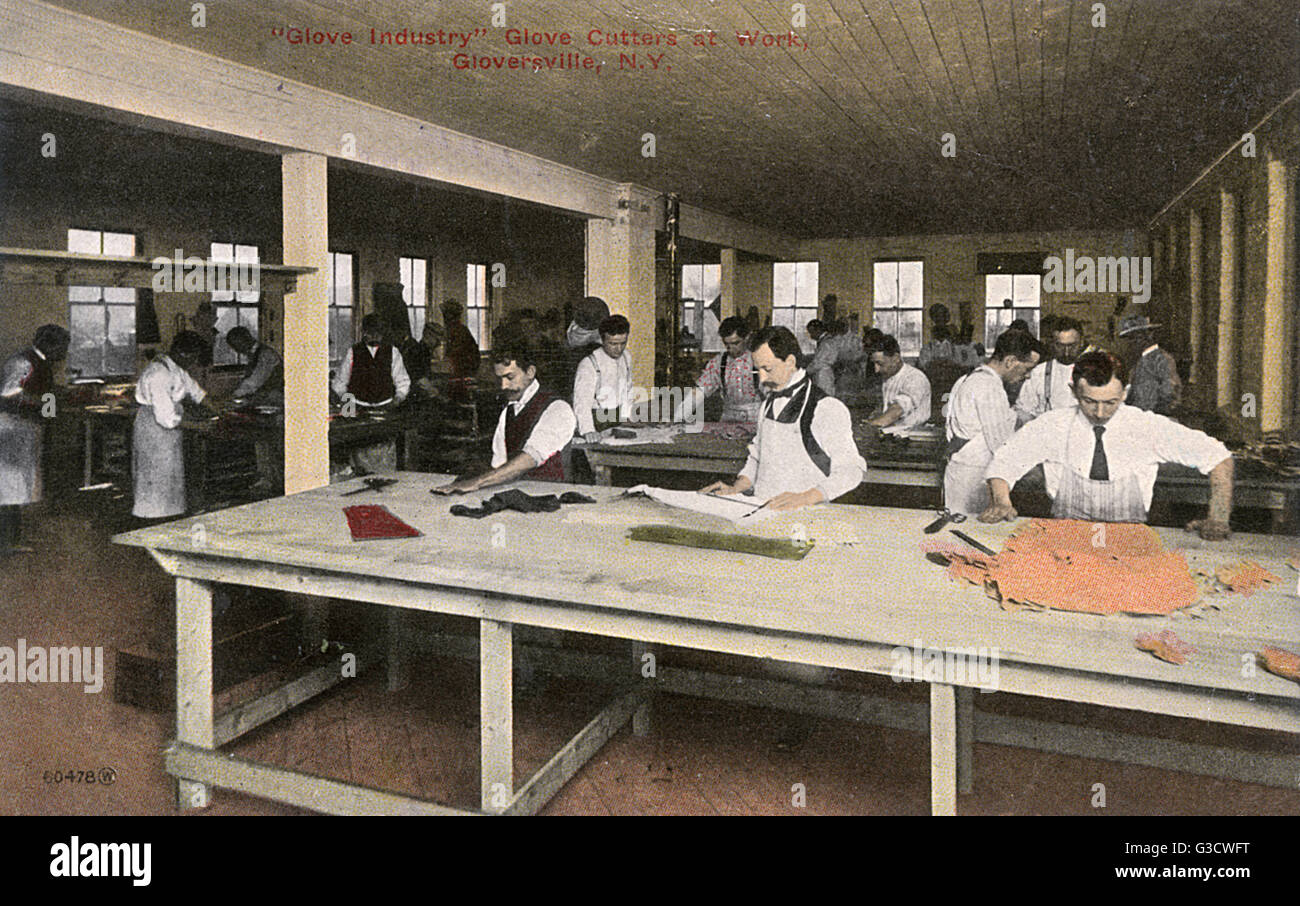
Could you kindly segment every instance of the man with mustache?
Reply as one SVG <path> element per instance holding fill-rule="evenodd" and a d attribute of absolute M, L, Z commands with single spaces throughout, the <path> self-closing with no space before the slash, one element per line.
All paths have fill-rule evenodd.
<path fill-rule="evenodd" d="M 1076 319 L 1064 317 L 1055 320 L 1051 347 L 1052 357 L 1034 368 L 1021 386 L 1015 407 L 1018 425 L 1023 425 L 1049 410 L 1073 407 L 1076 403 L 1072 382 L 1072 369 L 1084 347 L 1082 324 Z"/>

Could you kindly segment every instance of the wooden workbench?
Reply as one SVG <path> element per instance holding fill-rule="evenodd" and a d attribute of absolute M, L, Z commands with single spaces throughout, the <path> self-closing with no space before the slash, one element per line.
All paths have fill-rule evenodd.
<path fill-rule="evenodd" d="M 1285 577 L 1284 582 L 1246 597 L 1232 595 L 1207 619 L 1004 612 L 979 589 L 954 582 L 923 556 L 921 528 L 933 518 L 929 511 L 831 505 L 782 516 L 749 530 L 781 536 L 802 527 L 818 544 L 797 562 L 628 541 L 627 526 L 653 522 L 723 529 L 727 524 L 597 488 L 582 488 L 600 502 L 547 514 L 500 513 L 479 521 L 452 516 L 449 500 L 428 494 L 443 477 L 399 472 L 400 483 L 379 495 L 339 496 L 360 483 L 348 482 L 118 535 L 115 542 L 145 547 L 176 581 L 178 641 L 177 736 L 165 759 L 184 806 L 206 804 L 210 786 L 227 787 L 321 811 L 453 813 L 443 806 L 236 759 L 218 752 L 221 745 L 341 680 L 334 666 L 222 716 L 212 713 L 211 583 L 220 582 L 371 602 L 390 607 L 390 681 L 400 672 L 401 613 L 410 610 L 460 615 L 480 621 L 481 811 L 492 813 L 534 813 L 623 725 L 646 709 L 651 688 L 629 660 L 629 682 L 616 699 L 532 779 L 516 785 L 512 757 L 512 631 L 517 624 L 865 672 L 889 675 L 898 663 L 897 646 L 997 651 L 999 691 L 1300 733 L 1300 685 L 1242 665 L 1264 643 L 1300 652 L 1300 610 L 1295 573 L 1283 564 L 1297 546 L 1294 539 L 1243 535 L 1212 544 L 1178 530 L 1158 530 L 1168 545 L 1185 548 L 1193 565 L 1217 565 L 1248 556 Z M 932 810 L 953 814 L 959 782 L 970 783 L 974 679 L 930 683 Z M 382 502 L 424 535 L 402 540 L 352 542 L 342 508 L 361 502 Z M 1137 633 L 1171 627 L 1199 650 L 1183 667 L 1158 661 L 1132 646 Z M 967 525 L 965 529 L 996 548 L 1012 527 Z M 526 493 L 554 493 L 563 486 L 524 482 Z"/>

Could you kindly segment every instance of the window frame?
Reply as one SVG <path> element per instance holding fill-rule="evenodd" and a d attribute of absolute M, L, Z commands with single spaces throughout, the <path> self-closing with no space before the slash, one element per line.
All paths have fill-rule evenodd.
<path fill-rule="evenodd" d="M 901 355 L 905 358 L 914 358 L 920 355 L 923 344 L 926 279 L 926 257 L 908 256 L 904 257 L 884 257 L 872 259 L 872 326 L 895 338 L 899 344 Z M 920 285 L 917 304 L 903 306 L 902 299 L 901 267 L 895 274 L 895 304 L 887 306 L 882 304 L 877 288 L 879 282 L 877 267 L 891 264 L 896 266 L 903 264 L 916 264 L 920 266 Z M 908 322 L 914 325 L 914 340 L 902 332 L 902 313 L 908 313 Z M 881 314 L 892 315 L 891 330 L 882 325 L 889 318 L 883 318 Z"/>
<path fill-rule="evenodd" d="M 349 320 L 349 335 L 342 339 L 342 346 L 338 358 L 330 357 L 330 368 L 340 366 L 346 357 L 348 350 L 356 343 L 358 324 L 356 315 L 357 305 L 357 256 L 355 252 L 338 249 L 330 249 L 327 253 L 328 270 L 327 279 L 327 286 L 329 317 L 329 328 L 332 328 L 336 311 L 347 309 Z M 350 295 L 347 305 L 338 305 L 337 298 L 335 274 L 337 270 L 337 257 L 343 254 L 349 258 L 350 281 L 349 279 Z M 329 337 L 327 344 L 334 338 Z"/>
<path fill-rule="evenodd" d="M 477 341 L 480 353 L 490 350 L 491 330 L 490 320 L 493 304 L 490 270 L 491 265 L 485 262 L 472 262 L 466 262 L 466 292 L 464 318 L 465 324 Z M 482 279 L 478 287 L 481 291 L 477 296 L 482 299 L 482 305 L 476 304 L 472 295 L 470 269 L 482 270 Z"/>
<path fill-rule="evenodd" d="M 1006 273 L 984 274 L 984 311 L 983 326 L 984 344 L 986 348 L 992 349 L 999 335 L 1007 328 L 999 324 L 1000 329 L 990 337 L 989 313 L 995 311 L 1001 313 L 1010 313 L 1007 324 L 1019 317 L 1034 316 L 1025 320 L 1030 320 L 1031 332 L 1036 338 L 1041 332 L 1042 290 L 1043 273 Z M 1013 304 L 1011 308 L 1004 308 L 1000 301 L 997 305 L 990 304 L 990 281 L 996 279 L 1011 279 L 1011 297 Z M 1017 278 L 1032 278 L 1038 282 L 1033 305 L 1016 305 L 1016 282 Z M 996 295 L 1006 298 L 1006 293 L 997 293 Z"/>
<path fill-rule="evenodd" d="M 398 279 L 402 286 L 403 301 L 407 311 L 408 323 L 412 337 L 418 340 L 422 338 L 424 326 L 428 323 L 428 302 L 431 286 L 430 280 L 431 262 L 429 258 L 417 255 L 403 256 L 398 258 Z M 416 304 L 410 299 L 416 286 L 414 280 L 409 284 L 404 275 L 404 266 L 409 261 L 412 278 L 417 263 L 423 267 L 423 277 L 418 286 L 419 292 L 424 298 Z"/>
<path fill-rule="evenodd" d="M 135 375 L 138 350 L 135 319 L 139 297 L 137 288 L 129 287 L 68 285 L 68 313 L 71 341 L 68 366 L 70 371 L 76 342 L 74 333 L 78 319 L 73 316 L 74 309 L 101 308 L 103 315 L 103 337 L 99 349 L 99 367 L 92 372 L 82 368 L 77 369 L 78 378 L 115 378 Z M 141 257 L 140 236 L 134 231 L 71 226 L 66 229 L 68 251 L 75 254 L 94 254 L 107 257 Z M 125 371 L 110 370 L 108 365 L 113 309 L 129 309 L 131 314 L 130 344 L 130 368 Z M 97 234 L 100 252 L 74 252 L 71 248 L 73 232 Z M 130 237 L 132 246 L 131 255 L 107 255 L 103 250 L 106 236 Z M 109 300 L 107 291 L 130 293 L 130 300 Z M 95 291 L 97 299 L 74 299 L 73 295 L 79 291 Z"/>
<path fill-rule="evenodd" d="M 241 366 L 247 364 L 246 358 L 229 347 L 225 341 L 225 333 L 235 326 L 243 326 L 249 329 L 255 339 L 260 339 L 260 328 L 262 312 L 262 295 L 259 291 L 245 292 L 228 290 L 210 292 L 210 300 L 219 324 L 223 309 L 235 311 L 234 323 L 228 326 L 225 332 L 217 328 L 212 353 L 212 367 Z M 235 241 L 227 242 L 214 239 L 209 244 L 209 258 L 214 262 L 236 262 L 250 259 L 239 257 L 239 248 L 252 248 L 255 257 L 251 260 L 261 265 L 261 248 L 255 244 Z M 232 258 L 217 258 L 216 245 L 230 245 Z M 251 313 L 251 319 L 244 317 Z"/>
<path fill-rule="evenodd" d="M 772 325 L 777 326 L 785 326 L 791 330 L 805 353 L 812 353 L 816 346 L 807 337 L 805 328 L 808 321 L 816 318 L 820 305 L 820 260 L 808 260 L 806 261 L 784 261 L 772 262 Z M 777 268 L 782 266 L 795 267 L 794 304 L 778 304 Z M 811 303 L 800 304 L 802 298 L 808 298 L 800 292 L 799 269 L 800 266 L 812 265 L 815 269 L 815 275 L 810 292 Z M 809 313 L 811 316 L 800 319 L 800 312 Z"/>

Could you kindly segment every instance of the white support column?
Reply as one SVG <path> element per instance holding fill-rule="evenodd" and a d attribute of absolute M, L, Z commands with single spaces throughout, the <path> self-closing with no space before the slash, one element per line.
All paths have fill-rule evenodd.
<path fill-rule="evenodd" d="M 1191 359 L 1189 378 L 1190 383 L 1198 383 L 1198 367 L 1201 360 L 1202 326 L 1203 313 L 1202 282 L 1203 228 L 1201 215 L 1198 210 L 1192 209 L 1189 214 L 1188 259 L 1189 351 Z"/>
<path fill-rule="evenodd" d="M 1237 218 L 1237 199 L 1231 192 L 1220 188 L 1220 254 L 1217 375 L 1216 380 L 1216 394 L 1217 406 L 1236 404 L 1234 370 L 1238 355 L 1236 331 L 1238 262 L 1236 228 Z"/>
<path fill-rule="evenodd" d="M 1281 431 L 1288 427 L 1290 411 L 1288 395 L 1291 381 L 1292 326 L 1294 322 L 1291 310 L 1295 303 L 1295 234 L 1292 174 L 1285 161 L 1270 152 L 1267 165 L 1267 194 L 1268 204 L 1265 297 L 1263 326 L 1262 382 L 1259 412 L 1262 432 Z"/>
<path fill-rule="evenodd" d="M 612 313 L 624 313 L 631 325 L 628 347 L 632 360 L 634 385 L 650 389 L 654 382 L 655 324 L 655 206 L 661 203 L 659 197 L 647 190 L 627 184 L 620 187 L 619 210 L 614 220 L 592 219 L 587 224 L 587 293 L 605 299 Z"/>
<path fill-rule="evenodd" d="M 318 268 L 315 273 L 300 276 L 295 292 L 284 297 L 285 449 L 285 494 L 292 494 L 329 483 L 328 402 L 328 247 L 327 160 L 323 155 L 290 152 L 282 157 L 283 255 L 286 264 Z"/>
<path fill-rule="evenodd" d="M 723 248 L 720 252 L 721 308 L 720 321 L 732 315 L 742 314 L 738 307 L 738 301 L 736 283 L 737 250 L 733 248 Z"/>
<path fill-rule="evenodd" d="M 952 685 L 941 683 L 930 683 L 930 738 L 932 815 L 952 816 L 956 814 L 957 778 L 957 713 L 955 689 Z"/>

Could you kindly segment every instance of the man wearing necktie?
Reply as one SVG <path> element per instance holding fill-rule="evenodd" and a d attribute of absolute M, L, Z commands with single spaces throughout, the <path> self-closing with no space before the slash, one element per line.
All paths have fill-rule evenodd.
<path fill-rule="evenodd" d="M 997 451 L 985 472 L 993 502 L 978 518 L 985 522 L 1009 521 L 1017 516 L 1009 495 L 1011 486 L 1037 464 L 1043 464 L 1054 517 L 1109 522 L 1146 522 L 1159 465 L 1168 461 L 1195 468 L 1210 478 L 1210 499 L 1207 517 L 1188 524 L 1187 529 L 1210 541 L 1227 538 L 1232 505 L 1233 459 L 1225 446 L 1215 439 L 1163 416 L 1124 404 L 1126 370 L 1121 360 L 1106 352 L 1090 352 L 1080 357 L 1072 372 L 1076 406 L 1050 410 L 1023 427 Z"/>
<path fill-rule="evenodd" d="M 854 442 L 849 412 L 845 404 L 821 392 L 797 365 L 798 341 L 788 328 L 776 326 L 757 331 L 750 344 L 762 387 L 769 393 L 761 406 L 756 435 L 750 446 L 747 462 L 734 483 L 716 482 L 702 489 L 702 493 L 733 494 L 750 493 L 772 510 L 790 510 L 833 500 L 856 487 L 864 479 L 866 464 Z"/>

